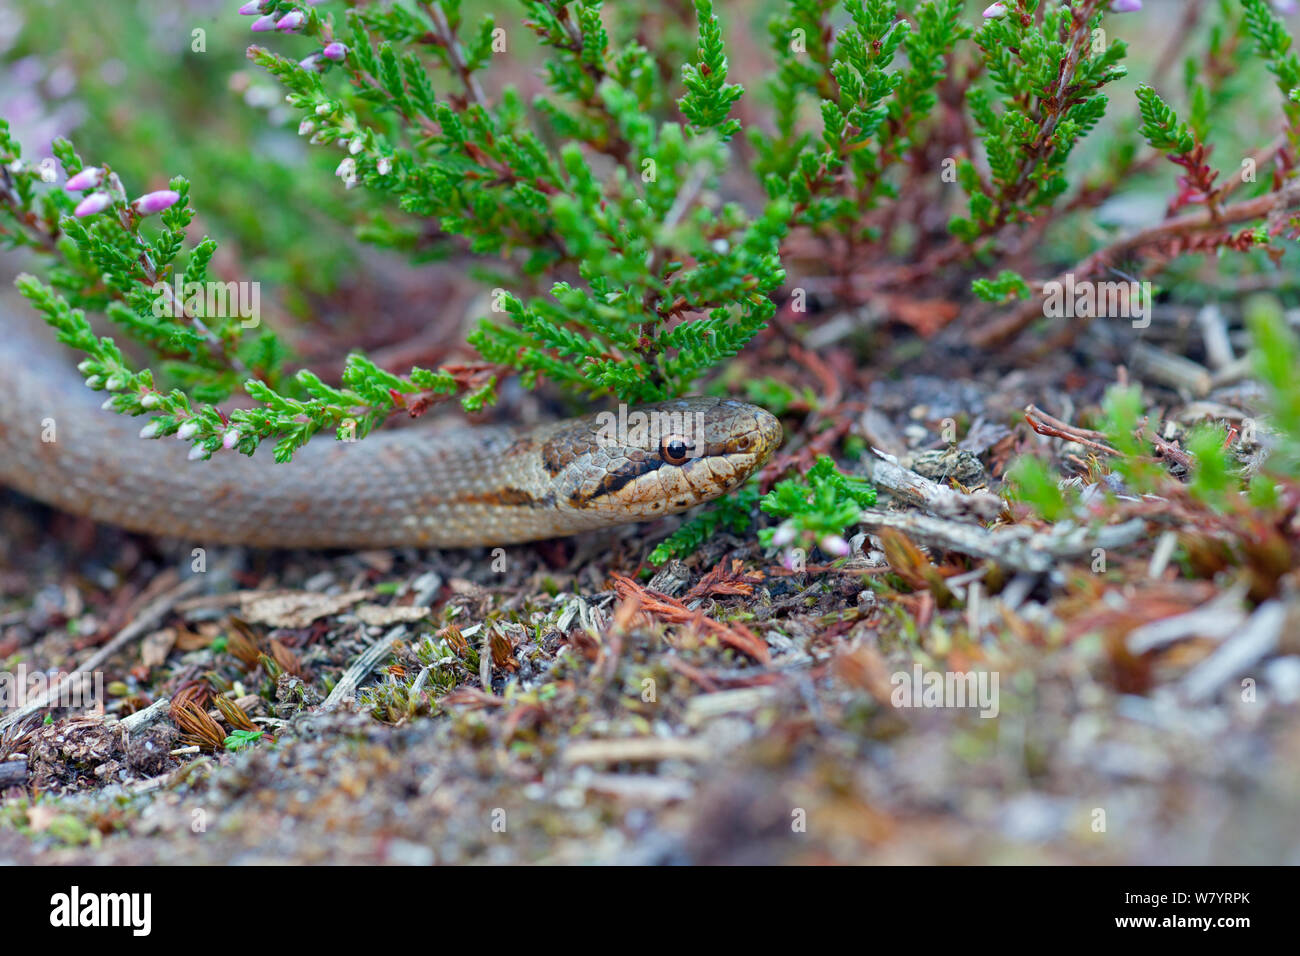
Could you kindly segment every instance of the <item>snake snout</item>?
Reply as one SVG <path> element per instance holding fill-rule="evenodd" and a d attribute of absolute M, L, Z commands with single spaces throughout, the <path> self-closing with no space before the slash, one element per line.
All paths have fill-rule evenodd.
<path fill-rule="evenodd" d="M 736 413 L 727 426 L 729 431 L 722 452 L 746 477 L 762 466 L 782 443 L 784 436 L 783 427 L 778 418 L 760 407 L 736 403 Z"/>
<path fill-rule="evenodd" d="M 756 428 L 758 439 L 758 454 L 759 464 L 764 463 L 783 442 L 784 434 L 783 427 L 778 418 L 762 408 L 755 408 Z"/>

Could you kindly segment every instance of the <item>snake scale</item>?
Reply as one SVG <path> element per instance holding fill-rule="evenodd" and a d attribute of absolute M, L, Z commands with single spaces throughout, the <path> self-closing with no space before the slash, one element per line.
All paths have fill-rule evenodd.
<path fill-rule="evenodd" d="M 210 461 L 188 461 L 189 444 L 173 438 L 144 440 L 137 436 L 142 423 L 99 408 L 105 394 L 88 390 L 50 334 L 43 335 L 8 314 L 0 313 L 0 483 L 61 509 L 132 530 L 192 540 L 197 544 L 237 544 L 257 547 L 356 548 L 403 546 L 462 547 L 505 544 L 555 537 L 672 514 L 717 497 L 740 484 L 767 460 L 782 438 L 780 422 L 760 408 L 729 399 L 689 398 L 638 408 L 653 421 L 683 421 L 694 426 L 684 435 L 652 427 L 626 434 L 609 430 L 609 416 L 590 416 L 529 427 L 484 426 L 432 432 L 425 427 L 380 431 L 355 444 L 320 438 L 300 450 L 288 464 L 272 463 L 269 448 L 251 457 L 221 451 Z"/>

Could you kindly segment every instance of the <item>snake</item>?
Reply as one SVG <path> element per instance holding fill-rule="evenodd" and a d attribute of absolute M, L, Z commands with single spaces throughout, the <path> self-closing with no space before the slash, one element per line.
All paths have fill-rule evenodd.
<path fill-rule="evenodd" d="M 504 545 L 565 536 L 680 513 L 738 487 L 768 460 L 783 438 L 779 420 L 764 409 L 729 397 L 689 397 L 537 424 L 379 429 L 358 442 L 309 440 L 288 462 L 277 463 L 261 448 L 251 456 L 221 450 L 209 460 L 190 460 L 190 445 L 176 438 L 144 439 L 131 419 L 101 407 L 103 392 L 92 391 L 48 337 L 26 323 L 0 313 L 0 483 L 58 509 L 137 532 L 212 544 L 273 548 L 361 549 L 408 546 L 446 548 Z"/>

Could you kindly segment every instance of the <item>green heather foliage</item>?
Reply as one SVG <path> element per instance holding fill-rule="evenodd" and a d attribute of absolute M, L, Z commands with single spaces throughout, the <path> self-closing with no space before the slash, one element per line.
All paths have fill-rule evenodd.
<path fill-rule="evenodd" d="M 1007 0 L 1005 15 L 986 18 L 962 0 L 775 0 L 766 6 L 768 69 L 740 80 L 736 67 L 749 6 L 694 0 L 693 15 L 646 16 L 642 2 L 399 0 L 266 1 L 265 14 L 303 16 L 295 35 L 261 31 L 242 62 L 149 47 L 146 15 L 128 5 L 89 4 L 82 27 L 69 32 L 34 0 L 16 0 L 27 12 L 18 53 L 59 48 L 86 62 L 110 47 L 125 63 L 117 91 L 88 81 L 76 138 L 89 163 L 103 169 L 108 208 L 79 217 L 61 179 L 82 170 L 83 160 L 62 140 L 51 158 L 23 157 L 7 126 L 0 126 L 0 244 L 40 254 L 18 287 L 68 344 L 86 353 L 80 369 L 118 412 L 149 417 L 144 436 L 181 435 L 204 458 L 224 447 L 248 454 L 268 440 L 282 461 L 318 433 L 361 438 L 393 414 L 451 398 L 480 410 L 512 374 L 571 399 L 656 400 L 719 384 L 718 371 L 765 327 L 787 295 L 790 232 L 821 242 L 830 278 L 845 278 L 864 263 L 906 264 L 937 284 L 970 283 L 975 298 L 1013 308 L 1035 288 L 1003 260 L 1040 225 L 1085 214 L 1140 171 L 1143 143 L 1186 169 L 1194 190 L 1214 181 L 1206 159 L 1213 141 L 1220 162 L 1262 145 L 1231 140 L 1245 99 L 1232 71 L 1201 68 L 1228 60 L 1276 81 L 1284 134 L 1300 146 L 1300 62 L 1284 24 L 1264 0 L 1218 0 L 1186 61 L 1182 91 L 1167 81 L 1116 94 L 1127 50 L 1108 0 Z M 281 315 L 304 317 L 358 259 L 343 229 L 419 263 L 439 258 L 471 259 L 491 302 L 468 337 L 482 363 L 393 374 L 354 353 L 336 385 L 297 365 L 292 348 L 269 328 L 183 298 L 177 314 L 159 313 L 160 288 L 219 280 L 265 281 Z M 855 495 L 819 470 L 794 490 L 777 488 L 767 502 L 803 536 L 839 534 Z M 85 314 L 105 313 L 118 334 L 148 346 L 155 368 L 134 368 L 111 338 L 94 335 Z M 228 10 L 213 19 L 207 42 L 215 52 L 243 48 L 248 22 Z M 159 214 L 137 213 L 131 199 L 167 180 L 178 198 Z M 1041 243 L 1072 237 L 1069 254 L 1093 252 L 1097 231 L 1064 228 Z M 798 399 L 786 385 L 750 381 L 751 394 L 787 405 Z M 1248 264 L 1263 261 L 1276 234 L 1259 233 L 1258 248 L 1233 247 Z M 242 390 L 253 404 L 224 416 L 214 405 Z M 1136 418 L 1131 403 L 1110 404 L 1113 425 Z M 525 96 L 524 71 L 539 75 L 543 91 Z M 739 512 L 714 515 L 710 528 L 737 525 Z M 1244 191 L 1267 192 L 1271 174 Z M 1088 133 L 1108 121 L 1106 143 Z M 1256 327 L 1257 339 L 1286 331 Z"/>
<path fill-rule="evenodd" d="M 821 455 L 801 480 L 789 479 L 779 482 L 760 502 L 761 511 L 785 520 L 779 527 L 760 530 L 760 542 L 765 546 L 782 545 L 797 545 L 807 548 L 817 545 L 833 556 L 847 554 L 847 547 L 840 543 L 839 535 L 847 527 L 856 523 L 861 510 L 873 506 L 877 498 L 875 489 L 864 480 L 841 474 L 829 456 Z"/>
<path fill-rule="evenodd" d="M 1069 188 L 1064 166 L 1075 144 L 1097 124 L 1107 108 L 1108 97 L 1099 91 L 1127 72 L 1118 64 L 1127 51 L 1123 41 L 1110 41 L 1099 52 L 1092 40 L 1094 30 L 1100 28 L 1105 0 L 1084 0 L 1074 6 L 1088 29 L 1071 29 L 1077 11 L 1066 6 L 1023 0 L 1015 5 L 1030 13 L 1045 5 L 1046 9 L 1040 24 L 1030 16 L 1009 15 L 987 20 L 976 36 L 993 89 L 977 88 L 969 93 L 971 111 L 988 158 L 989 176 L 985 180 L 969 158 L 959 165 L 958 180 L 969 195 L 969 216 L 953 220 L 950 229 L 959 237 L 972 243 L 1007 223 L 1025 219 L 1055 202 Z M 1075 63 L 1075 72 L 1062 71 L 1062 63 Z"/>
<path fill-rule="evenodd" d="M 751 525 L 753 509 L 760 497 L 757 479 L 752 480 L 730 495 L 685 521 L 677 530 L 653 549 L 647 559 L 650 564 L 659 565 L 673 558 L 684 557 L 694 553 L 701 545 L 719 531 L 724 529 L 737 533 L 745 532 Z"/>
<path fill-rule="evenodd" d="M 1140 132 L 1152 147 L 1163 152 L 1183 154 L 1192 151 L 1196 141 L 1186 124 L 1180 123 L 1174 110 L 1167 105 L 1153 88 L 1145 84 L 1138 87 L 1135 94 L 1138 100 L 1143 123 Z"/>

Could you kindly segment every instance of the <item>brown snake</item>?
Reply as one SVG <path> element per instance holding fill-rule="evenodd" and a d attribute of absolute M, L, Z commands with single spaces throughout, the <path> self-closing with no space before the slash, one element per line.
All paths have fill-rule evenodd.
<path fill-rule="evenodd" d="M 690 398 L 639 408 L 666 422 L 676 413 L 692 427 L 685 433 L 650 427 L 644 433 L 609 430 L 609 419 L 592 416 L 522 428 L 487 426 L 432 433 L 420 428 L 381 431 L 355 443 L 313 440 L 287 464 L 273 463 L 268 450 L 252 457 L 221 451 L 209 461 L 188 461 L 189 444 L 176 439 L 141 440 L 140 423 L 98 407 L 106 394 L 89 391 L 55 342 L 0 311 L 0 483 L 59 508 L 133 530 L 209 543 L 275 547 L 363 548 L 407 545 L 449 547 L 505 544 L 560 536 L 672 514 L 717 497 L 740 484 L 765 462 L 782 438 L 780 423 L 765 410 L 730 399 Z"/>

